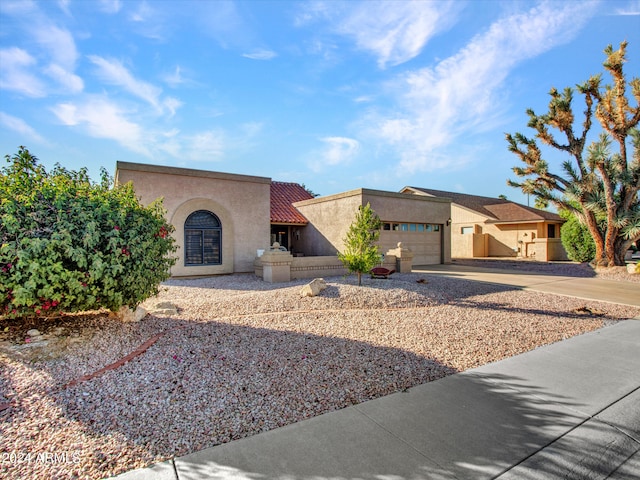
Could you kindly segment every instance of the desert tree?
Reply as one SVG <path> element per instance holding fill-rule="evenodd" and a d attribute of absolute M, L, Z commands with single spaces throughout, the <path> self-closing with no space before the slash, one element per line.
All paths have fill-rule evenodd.
<path fill-rule="evenodd" d="M 518 156 L 525 165 L 512 168 L 515 174 L 525 179 L 520 182 L 508 180 L 509 185 L 521 188 L 524 193 L 535 195 L 538 200 L 574 214 L 588 229 L 595 243 L 595 264 L 602 266 L 624 265 L 624 256 L 627 249 L 640 238 L 640 205 L 638 194 L 640 187 L 640 132 L 637 127 L 640 120 L 640 78 L 634 77 L 627 83 L 623 69 L 626 58 L 627 42 L 622 42 L 615 52 L 610 44 L 604 51 L 606 58 L 603 65 L 613 81 L 603 85 L 602 74 L 595 75 L 575 88 L 584 100 L 584 112 L 581 126 L 577 125 L 573 104 L 575 90 L 566 87 L 563 91 L 551 88 L 547 114 L 537 115 L 532 109 L 526 110 L 529 117 L 528 127 L 535 129 L 535 138 L 530 138 L 520 133 L 506 134 L 509 150 Z M 554 172 L 545 158 L 540 143 L 568 157 L 562 164 L 561 173 Z M 588 137 L 594 126 L 600 130 L 596 139 L 587 145 Z"/>
<path fill-rule="evenodd" d="M 360 206 L 356 215 L 355 219 L 348 229 L 346 236 L 343 240 L 345 247 L 344 251 L 338 253 L 338 257 L 349 272 L 357 274 L 358 284 L 360 287 L 362 274 L 368 272 L 380 262 L 381 257 L 376 243 L 380 236 L 381 220 L 371 207 L 369 203 L 364 206 Z"/>

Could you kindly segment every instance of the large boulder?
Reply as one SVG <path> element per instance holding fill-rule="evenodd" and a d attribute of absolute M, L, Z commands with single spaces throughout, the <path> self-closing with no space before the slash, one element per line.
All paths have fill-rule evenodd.
<path fill-rule="evenodd" d="M 318 295 L 322 291 L 328 287 L 324 279 L 320 278 L 316 278 L 306 285 L 302 287 L 300 293 L 302 297 L 313 297 Z"/>

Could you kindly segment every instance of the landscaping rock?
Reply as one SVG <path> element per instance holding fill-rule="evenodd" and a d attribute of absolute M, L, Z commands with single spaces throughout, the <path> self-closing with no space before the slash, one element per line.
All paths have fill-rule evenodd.
<path fill-rule="evenodd" d="M 328 287 L 324 279 L 320 278 L 316 278 L 306 285 L 302 287 L 299 294 L 303 297 L 314 297 L 318 295 L 322 291 Z"/>
<path fill-rule="evenodd" d="M 116 315 L 121 321 L 126 322 L 138 322 L 144 318 L 148 313 L 146 309 L 140 306 L 139 305 L 134 312 L 130 307 L 126 306 L 122 306 Z"/>
<path fill-rule="evenodd" d="M 158 315 L 174 315 L 178 314 L 178 307 L 170 302 L 161 302 L 156 304 L 150 309 L 150 313 Z"/>
<path fill-rule="evenodd" d="M 29 329 L 31 330 L 27 331 L 27 335 L 30 337 L 39 337 L 41 334 L 39 330 L 35 329 Z"/>

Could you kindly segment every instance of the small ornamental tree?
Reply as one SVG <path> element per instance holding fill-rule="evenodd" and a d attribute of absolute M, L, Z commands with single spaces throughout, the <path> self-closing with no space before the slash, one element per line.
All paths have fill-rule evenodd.
<path fill-rule="evenodd" d="M 371 208 L 369 203 L 365 206 L 360 206 L 353 223 L 351 224 L 344 240 L 345 248 L 344 252 L 338 253 L 338 257 L 345 267 L 352 273 L 356 272 L 358 279 L 358 284 L 360 287 L 362 273 L 367 273 L 379 263 L 381 258 L 377 245 L 375 245 L 380 236 L 381 220 Z"/>
<path fill-rule="evenodd" d="M 166 222 L 160 200 L 146 207 L 139 203 L 131 184 L 112 187 L 112 181 L 103 168 L 101 183 L 92 183 L 85 167 L 76 173 L 58 165 L 49 173 L 26 148 L 20 147 L 17 155 L 5 157 L 8 163 L 0 172 L 0 315 L 13 317 L 51 316 L 57 313 L 82 311 L 106 308 L 115 312 L 122 306 L 134 307 L 147 298 L 158 293 L 159 283 L 169 278 L 169 269 L 176 261 L 170 256 L 175 250 L 172 226 Z"/>

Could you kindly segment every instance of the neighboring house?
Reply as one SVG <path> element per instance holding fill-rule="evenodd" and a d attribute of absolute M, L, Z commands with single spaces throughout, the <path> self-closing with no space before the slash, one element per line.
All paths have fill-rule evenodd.
<path fill-rule="evenodd" d="M 254 261 L 259 252 L 268 249 L 276 241 L 296 256 L 335 256 L 343 247 L 343 240 L 359 206 L 369 203 L 384 222 L 379 243 L 381 253 L 396 248 L 398 241 L 413 252 L 413 265 L 451 262 L 450 231 L 451 203 L 449 199 L 364 189 L 360 189 L 329 196 L 315 198 L 300 184 L 273 181 L 269 178 L 126 162 L 116 162 L 116 183 L 132 182 L 137 195 L 144 205 L 162 196 L 167 219 L 175 228 L 178 261 L 171 271 L 172 276 L 192 276 L 254 271 Z"/>
<path fill-rule="evenodd" d="M 534 258 L 541 261 L 564 260 L 568 259 L 560 238 L 560 228 L 564 221 L 560 216 L 554 213 L 526 206 L 507 200 L 415 187 L 406 187 L 400 192 L 426 196 L 445 197 L 452 199 L 451 217 L 452 221 L 452 257 L 457 258 L 488 257 L 521 257 Z"/>

